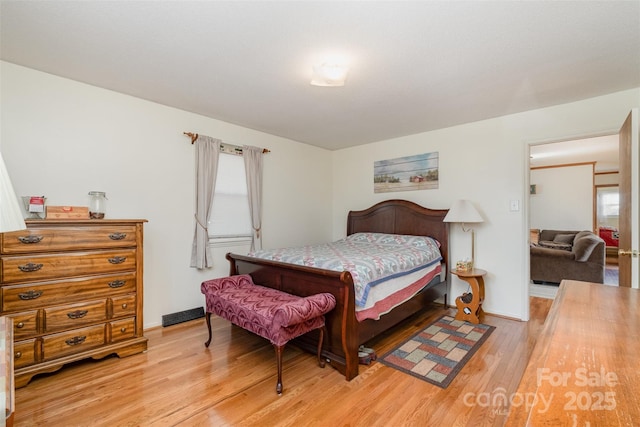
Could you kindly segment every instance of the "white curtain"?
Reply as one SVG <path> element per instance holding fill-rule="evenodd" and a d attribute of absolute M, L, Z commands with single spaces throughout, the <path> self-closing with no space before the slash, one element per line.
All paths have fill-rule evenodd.
<path fill-rule="evenodd" d="M 199 136 L 196 142 L 196 202 L 195 223 L 195 230 L 192 248 L 191 267 L 201 269 L 213 267 L 213 260 L 209 249 L 208 240 L 208 230 L 207 228 L 210 216 L 212 201 L 214 194 L 221 140 L 205 136 Z"/>
<path fill-rule="evenodd" d="M 263 149 L 251 146 L 243 146 L 243 155 L 245 167 L 249 206 L 253 232 L 252 235 L 251 250 L 262 249 L 261 216 L 262 218 L 262 182 L 263 160 Z"/>

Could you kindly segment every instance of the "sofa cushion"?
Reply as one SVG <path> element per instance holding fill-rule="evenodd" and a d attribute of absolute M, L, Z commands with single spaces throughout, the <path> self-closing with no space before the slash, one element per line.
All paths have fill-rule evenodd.
<path fill-rule="evenodd" d="M 561 234 L 571 234 L 575 236 L 576 235 L 578 231 L 570 230 L 556 230 L 542 229 L 540 232 L 540 240 L 543 241 L 553 241 L 556 235 Z"/>
<path fill-rule="evenodd" d="M 573 245 L 576 234 L 558 234 L 554 237 L 553 242 L 556 243 L 561 243 L 566 244 Z"/>
<path fill-rule="evenodd" d="M 563 243 L 552 241 L 539 241 L 538 246 L 551 249 L 570 251 L 572 250 L 572 245 L 567 243 Z"/>
<path fill-rule="evenodd" d="M 592 233 L 586 232 L 587 234 L 583 235 L 579 237 L 580 233 L 575 238 L 572 252 L 573 251 L 576 257 L 576 261 L 583 262 L 587 261 L 595 248 L 602 240 Z"/>

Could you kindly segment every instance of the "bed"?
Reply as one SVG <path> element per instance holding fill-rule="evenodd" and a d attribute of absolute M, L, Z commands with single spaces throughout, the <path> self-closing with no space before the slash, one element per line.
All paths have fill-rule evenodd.
<path fill-rule="evenodd" d="M 356 307 L 356 294 L 354 278 L 349 271 L 338 271 L 230 253 L 226 255 L 230 263 L 230 275 L 250 274 L 256 283 L 301 296 L 306 296 L 322 292 L 328 292 L 334 295 L 337 303 L 335 309 L 326 316 L 326 333 L 323 357 L 349 380 L 357 377 L 359 368 L 358 347 L 412 315 L 428 307 L 432 307 L 435 300 L 442 298 L 446 309 L 450 281 L 447 274 L 437 274 L 417 293 L 378 318 L 369 318 L 358 322 Z M 347 236 L 363 233 L 380 233 L 407 236 L 429 236 L 436 240 L 440 246 L 441 270 L 446 273 L 448 262 L 448 224 L 443 222 L 448 210 L 433 210 L 405 200 L 387 200 L 362 211 L 350 211 L 347 220 Z M 314 353 L 317 346 L 317 334 L 309 334 L 295 341 L 297 345 Z"/>

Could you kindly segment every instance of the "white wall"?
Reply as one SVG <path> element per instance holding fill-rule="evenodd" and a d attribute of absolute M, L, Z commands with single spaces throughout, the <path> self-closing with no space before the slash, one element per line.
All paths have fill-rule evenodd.
<path fill-rule="evenodd" d="M 596 173 L 594 181 L 595 185 L 619 185 L 619 172 L 613 173 Z"/>
<path fill-rule="evenodd" d="M 346 214 L 350 209 L 362 209 L 386 198 L 404 198 L 432 208 L 447 208 L 457 199 L 470 199 L 486 220 L 476 227 L 476 266 L 487 270 L 485 311 L 517 318 L 527 318 L 528 303 L 526 286 L 528 282 L 528 162 L 529 144 L 558 141 L 617 132 L 632 107 L 640 105 L 640 88 L 568 104 L 535 110 L 389 140 L 333 152 L 333 173 L 334 197 L 333 207 L 334 239 L 345 234 Z M 373 193 L 373 161 L 434 151 L 439 151 L 440 189 L 380 194 Z M 470 256 L 470 236 L 457 226 L 451 225 L 451 261 L 455 261 Z M 452 296 L 460 295 L 466 288 L 466 284 L 454 277 Z M 510 211 L 511 200 L 519 201 L 519 211 Z"/>
<path fill-rule="evenodd" d="M 109 217 L 148 219 L 145 237 L 145 325 L 159 325 L 161 315 L 202 305 L 199 285 L 202 280 L 227 274 L 227 266 L 222 261 L 214 271 L 203 273 L 188 268 L 193 226 L 193 148 L 182 131 L 194 131 L 237 144 L 247 143 L 272 149 L 265 161 L 264 247 L 316 243 L 345 236 L 347 211 L 362 209 L 387 198 L 404 198 L 432 208 L 448 208 L 455 199 L 470 198 L 486 220 L 476 227 L 476 264 L 488 271 L 485 307 L 488 312 L 519 318 L 526 317 L 528 303 L 525 285 L 528 281 L 528 144 L 559 141 L 616 132 L 632 107 L 640 105 L 640 88 L 581 101 L 331 152 L 292 141 L 2 62 L 0 66 L 1 148 L 18 195 L 45 194 L 51 204 L 86 204 L 86 193 L 91 190 L 106 191 L 109 197 Z M 440 152 L 440 189 L 380 194 L 373 194 L 373 161 L 434 151 Z M 470 236 L 452 225 L 451 236 L 452 261 L 470 256 Z M 461 293 L 466 286 L 457 279 L 453 279 L 453 297 Z M 519 201 L 519 211 L 509 211 L 511 200 Z"/>
<path fill-rule="evenodd" d="M 530 195 L 530 227 L 536 229 L 573 230 L 593 230 L 594 220 L 594 169 L 592 164 L 560 167 L 539 168 L 530 171 L 530 185 L 536 185 L 536 194 Z"/>
<path fill-rule="evenodd" d="M 229 143 L 254 145 L 271 149 L 264 162 L 264 200 L 263 247 L 273 247 L 327 241 L 332 236 L 331 211 L 332 196 L 331 167 L 332 157 L 329 151 L 73 81 L 0 61 L 0 110 L 1 117 L 0 146 L 17 195 L 45 195 L 51 205 L 88 205 L 88 190 L 106 191 L 108 199 L 107 218 L 143 218 L 148 220 L 145 229 L 145 271 L 144 320 L 146 328 L 160 324 L 162 315 L 204 305 L 199 284 L 205 279 L 228 275 L 228 264 L 224 258 L 224 252 L 244 250 L 232 247 L 216 249 L 217 265 L 212 271 L 200 272 L 189 267 L 194 223 L 194 148 L 182 131 L 191 131 L 219 138 Z"/>

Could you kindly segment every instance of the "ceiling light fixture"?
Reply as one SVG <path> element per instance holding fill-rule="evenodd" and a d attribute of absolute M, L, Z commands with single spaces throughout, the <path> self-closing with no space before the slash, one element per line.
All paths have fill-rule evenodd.
<path fill-rule="evenodd" d="M 329 63 L 323 63 L 319 65 L 313 66 L 313 72 L 312 79 L 310 83 L 315 86 L 334 87 L 344 86 L 345 81 L 349 70 L 348 66 L 339 64 Z"/>

